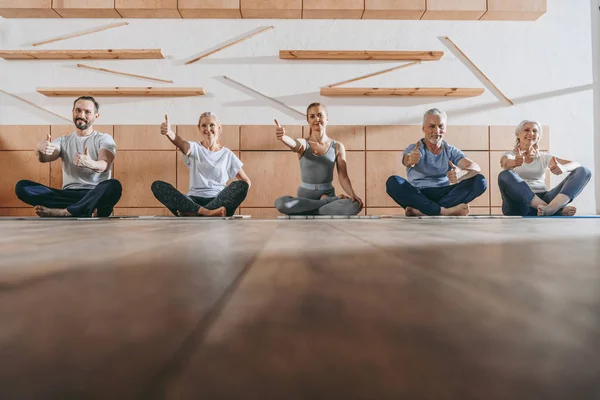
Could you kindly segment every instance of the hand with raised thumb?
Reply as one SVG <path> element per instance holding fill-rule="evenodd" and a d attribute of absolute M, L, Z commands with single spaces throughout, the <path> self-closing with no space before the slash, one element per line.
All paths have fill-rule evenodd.
<path fill-rule="evenodd" d="M 457 169 L 458 167 L 451 162 L 453 161 L 449 161 L 449 169 L 447 173 L 447 176 L 450 182 L 450 184 L 456 184 L 458 181 L 457 173 Z"/>
<path fill-rule="evenodd" d="M 277 140 L 282 140 L 286 133 L 285 128 L 282 127 L 277 120 L 278 119 L 274 119 L 274 121 L 276 125 L 276 136 Z"/>
<path fill-rule="evenodd" d="M 551 172 L 556 175 L 561 175 L 564 171 L 562 166 L 557 160 L 555 156 L 553 156 L 550 161 L 548 166 Z"/>
<path fill-rule="evenodd" d="M 87 168 L 92 168 L 93 164 L 94 163 L 89 154 L 89 152 L 88 147 L 85 147 L 83 153 L 77 153 L 74 160 L 74 164 L 80 167 Z"/>
<path fill-rule="evenodd" d="M 413 167 L 420 162 L 421 157 L 420 148 L 420 140 L 419 140 L 409 154 L 408 160 L 408 164 L 412 167 Z"/>
<path fill-rule="evenodd" d="M 52 143 L 51 133 L 48 133 L 45 139 L 46 140 L 41 141 L 37 144 L 36 149 L 40 154 L 45 155 L 52 155 L 56 149 L 58 149 L 57 145 Z"/>
<path fill-rule="evenodd" d="M 161 122 L 161 133 L 162 135 L 166 135 L 173 131 L 167 114 L 165 114 L 165 120 L 162 124 Z"/>

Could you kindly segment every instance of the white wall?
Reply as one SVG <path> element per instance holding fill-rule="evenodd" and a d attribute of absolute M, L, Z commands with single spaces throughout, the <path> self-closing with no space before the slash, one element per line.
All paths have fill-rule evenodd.
<path fill-rule="evenodd" d="M 432 21 L 234 20 L 131 20 L 129 26 L 45 46 L 49 49 L 141 48 L 161 47 L 169 60 L 133 61 L 91 61 L 87 64 L 175 80 L 176 86 L 203 86 L 210 94 L 205 97 L 170 99 L 142 99 L 102 98 L 101 124 L 159 124 L 166 111 L 174 123 L 194 124 L 202 111 L 210 110 L 217 113 L 225 124 L 270 124 L 275 116 L 283 124 L 300 124 L 302 120 L 272 103 L 220 78 L 226 75 L 300 110 L 314 100 L 328 104 L 331 124 L 418 124 L 424 110 L 435 105 L 448 111 L 450 125 L 515 125 L 523 119 L 537 119 L 552 128 L 551 150 L 560 157 L 577 160 L 590 168 L 594 168 L 594 110 L 590 5 L 588 0 L 548 0 L 548 13 L 535 22 Z M 446 50 L 444 59 L 357 82 L 354 86 L 415 87 L 419 86 L 482 87 L 482 82 L 439 39 L 449 35 L 516 105 L 511 107 L 488 90 L 480 97 L 428 103 L 427 98 L 321 98 L 317 91 L 322 86 L 399 64 L 392 62 L 348 62 L 283 61 L 278 59 L 278 49 L 351 49 Z M 0 61 L 0 88 L 15 93 L 65 116 L 69 116 L 72 99 L 47 98 L 34 92 L 37 86 L 152 86 L 149 82 L 75 68 L 76 61 Z M 104 24 L 109 20 L 32 20 L 0 19 L 0 47 L 4 49 L 26 49 L 33 42 Z M 61 124 L 60 120 L 0 94 L 0 124 Z M 184 61 L 251 31 L 272 24 L 277 28 L 188 66 L 183 66 Z M 594 188 L 592 182 L 575 203 L 583 213 L 595 213 Z"/>

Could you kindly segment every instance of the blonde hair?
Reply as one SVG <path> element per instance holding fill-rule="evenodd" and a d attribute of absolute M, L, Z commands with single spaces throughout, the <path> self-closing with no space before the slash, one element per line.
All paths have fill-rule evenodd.
<path fill-rule="evenodd" d="M 531 123 L 536 125 L 538 129 L 538 138 L 536 142 L 533 146 L 534 151 L 535 149 L 536 157 L 539 153 L 539 142 L 541 139 L 543 134 L 542 125 L 538 121 L 528 120 L 522 120 L 517 126 L 515 130 L 515 138 L 516 136 L 515 144 L 515 148 L 519 146 L 520 142 L 519 135 L 521 131 L 526 124 Z"/>
<path fill-rule="evenodd" d="M 198 124 L 198 128 L 201 128 L 201 122 L 202 118 L 207 118 L 214 117 L 216 120 L 219 127 L 223 126 L 222 125 L 220 120 L 217 115 L 212 112 L 208 111 L 201 114 L 199 120 Z M 217 137 L 216 143 L 220 146 L 222 146 Z M 220 135 L 221 131 L 220 133 L 219 131 L 219 137 Z"/>

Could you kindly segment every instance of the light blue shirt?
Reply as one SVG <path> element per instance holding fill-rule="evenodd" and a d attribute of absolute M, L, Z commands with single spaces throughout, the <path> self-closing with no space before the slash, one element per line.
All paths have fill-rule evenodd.
<path fill-rule="evenodd" d="M 407 178 L 409 183 L 413 186 L 417 188 L 442 187 L 451 185 L 446 174 L 450 169 L 449 161 L 456 165 L 465 157 L 464 153 L 460 150 L 444 141 L 442 141 L 442 150 L 437 155 L 430 152 L 426 147 L 423 139 L 421 139 L 419 148 L 421 155 L 420 162 L 412 168 L 407 168 Z M 416 144 L 410 144 L 404 151 L 403 158 L 415 148 Z"/>

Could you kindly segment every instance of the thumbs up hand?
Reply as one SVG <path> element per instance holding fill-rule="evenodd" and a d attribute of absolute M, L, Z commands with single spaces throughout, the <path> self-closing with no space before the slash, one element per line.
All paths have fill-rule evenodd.
<path fill-rule="evenodd" d="M 458 167 L 451 162 L 453 161 L 449 161 L 449 171 L 447 172 L 447 176 L 450 182 L 450 184 L 455 184 L 458 182 L 457 171 Z"/>
<path fill-rule="evenodd" d="M 523 165 L 524 159 L 522 152 L 518 146 L 515 149 L 515 158 L 514 163 L 515 163 L 514 167 L 519 167 Z"/>
<path fill-rule="evenodd" d="M 556 175 L 560 175 L 565 172 L 562 166 L 557 160 L 555 156 L 553 156 L 548 165 L 551 172 Z"/>
<path fill-rule="evenodd" d="M 165 135 L 171 139 L 175 138 L 175 134 L 172 130 L 172 128 L 167 114 L 165 114 L 165 120 L 161 125 L 161 135 Z"/>
<path fill-rule="evenodd" d="M 277 140 L 282 140 L 286 133 L 285 128 L 282 127 L 276 119 L 274 119 L 274 121 L 276 125 L 276 136 Z"/>
<path fill-rule="evenodd" d="M 41 141 L 37 144 L 36 149 L 40 154 L 45 155 L 51 155 L 55 152 L 54 151 L 58 149 L 58 146 L 52 142 L 51 134 L 49 132 L 45 140 Z"/>
<path fill-rule="evenodd" d="M 420 162 L 421 157 L 420 148 L 420 141 L 418 141 L 415 146 L 414 148 L 409 154 L 408 160 L 408 164 L 412 167 L 413 167 Z"/>
<path fill-rule="evenodd" d="M 74 164 L 80 167 L 84 168 L 88 168 L 92 169 L 94 165 L 94 161 L 92 159 L 89 155 L 89 152 L 87 147 L 86 146 L 83 153 L 77 153 L 74 160 Z"/>

